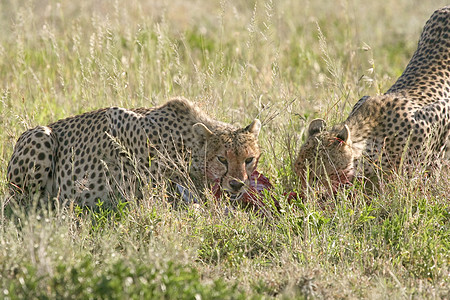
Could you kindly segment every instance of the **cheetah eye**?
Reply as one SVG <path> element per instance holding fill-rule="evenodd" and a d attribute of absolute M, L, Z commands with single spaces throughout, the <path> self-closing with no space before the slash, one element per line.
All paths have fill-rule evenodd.
<path fill-rule="evenodd" d="M 217 156 L 218 161 L 223 164 L 226 165 L 228 164 L 227 159 L 225 157 L 221 156 Z"/>
<path fill-rule="evenodd" d="M 245 165 L 246 163 L 247 165 L 253 162 L 254 158 L 255 157 L 249 157 L 251 158 L 247 158 L 245 161 Z"/>

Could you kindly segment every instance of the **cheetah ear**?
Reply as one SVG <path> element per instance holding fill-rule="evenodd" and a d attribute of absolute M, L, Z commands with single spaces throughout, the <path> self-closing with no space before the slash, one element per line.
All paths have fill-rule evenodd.
<path fill-rule="evenodd" d="M 208 140 L 213 134 L 210 129 L 206 127 L 207 126 L 202 123 L 197 123 L 192 126 L 194 133 L 195 134 L 205 139 L 206 140 Z"/>
<path fill-rule="evenodd" d="M 341 140 L 345 143 L 349 143 L 348 142 L 350 139 L 351 134 L 350 133 L 349 127 L 346 125 L 344 125 L 344 126 L 337 135 L 336 137 Z"/>
<path fill-rule="evenodd" d="M 322 119 L 318 118 L 319 119 L 314 119 L 310 124 L 308 130 L 308 136 L 311 136 L 320 132 L 324 130 L 326 126 L 326 122 Z"/>
<path fill-rule="evenodd" d="M 251 133 L 257 138 L 260 132 L 261 127 L 261 123 L 258 119 L 254 119 L 252 123 L 245 128 L 245 130 Z"/>

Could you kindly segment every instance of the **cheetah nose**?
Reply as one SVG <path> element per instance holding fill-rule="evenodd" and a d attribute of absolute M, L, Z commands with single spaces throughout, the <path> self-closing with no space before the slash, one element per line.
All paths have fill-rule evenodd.
<path fill-rule="evenodd" d="M 235 180 L 231 180 L 229 183 L 230 187 L 235 191 L 239 191 L 244 185 L 244 183 L 240 181 Z"/>

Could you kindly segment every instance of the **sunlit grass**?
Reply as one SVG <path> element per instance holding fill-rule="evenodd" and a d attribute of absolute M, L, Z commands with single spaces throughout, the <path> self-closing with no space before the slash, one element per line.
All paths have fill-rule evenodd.
<path fill-rule="evenodd" d="M 37 1 L 8 1 L 0 3 L 0 71 L 1 79 L 0 118 L 2 122 L 0 150 L 0 192 L 2 196 L 0 243 L 0 298 L 27 299 L 47 296 L 51 298 L 134 298 L 236 299 L 281 297 L 290 298 L 443 298 L 449 294 L 450 230 L 448 173 L 444 172 L 438 178 L 420 173 L 412 178 L 394 178 L 383 186 L 383 193 L 370 195 L 358 184 L 328 200 L 324 210 L 320 197 L 313 191 L 307 194 L 305 202 L 297 201 L 289 204 L 283 193 L 300 189 L 291 167 L 308 121 L 321 116 L 330 124 L 344 119 L 360 96 L 384 93 L 401 73 L 415 50 L 421 29 L 434 10 L 447 4 L 443 1 L 406 1 L 384 2 L 342 1 L 332 3 L 325 1 L 168 1 Z M 174 211 L 157 191 L 141 201 L 121 204 L 113 211 L 103 206 L 91 211 L 72 207 L 34 210 L 12 205 L 6 206 L 6 169 L 15 141 L 24 130 L 82 112 L 106 106 L 149 107 L 162 103 L 172 96 L 186 96 L 218 120 L 244 125 L 258 116 L 264 124 L 260 137 L 263 154 L 258 169 L 274 183 L 274 195 L 281 203 L 283 213 L 267 219 L 239 210 L 227 214 L 223 208 L 211 206 Z"/>

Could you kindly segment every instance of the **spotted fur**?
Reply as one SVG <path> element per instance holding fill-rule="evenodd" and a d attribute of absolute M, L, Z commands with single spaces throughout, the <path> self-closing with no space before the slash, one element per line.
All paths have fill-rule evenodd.
<path fill-rule="evenodd" d="M 333 186 L 351 181 L 354 176 L 361 173 L 370 177 L 381 171 L 397 170 L 403 161 L 405 165 L 412 165 L 418 162 L 423 165 L 430 165 L 433 160 L 448 154 L 450 125 L 450 5 L 434 12 L 424 27 L 417 49 L 402 75 L 390 89 L 383 95 L 371 97 L 365 96 L 358 101 L 346 121 L 327 130 L 325 121 L 318 119 L 311 122 L 306 142 L 302 145 L 295 163 L 295 171 L 301 179 L 304 186 L 317 178 L 323 181 L 328 176 Z"/>
<path fill-rule="evenodd" d="M 220 182 L 223 190 L 235 196 L 242 194 L 249 182 L 249 177 L 256 167 L 260 154 L 257 138 L 261 127 L 259 120 L 255 120 L 245 128 L 240 128 L 211 119 L 186 99 L 174 99 L 159 107 L 153 108 L 126 109 L 117 107 L 107 108 L 60 120 L 47 126 L 39 126 L 22 133 L 16 144 L 7 171 L 7 176 L 12 192 L 23 194 L 36 193 L 42 197 L 57 198 L 61 200 L 73 200 L 80 204 L 92 206 L 97 199 L 109 199 L 118 195 L 127 197 L 139 195 L 143 180 L 147 181 L 165 179 L 181 184 L 192 182 L 198 187 L 204 187 L 207 182 Z"/>

